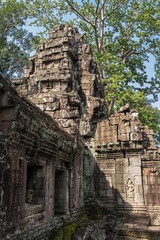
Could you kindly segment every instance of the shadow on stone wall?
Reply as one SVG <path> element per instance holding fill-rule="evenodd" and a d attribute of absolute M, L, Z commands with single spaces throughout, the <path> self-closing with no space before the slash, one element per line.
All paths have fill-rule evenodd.
<path fill-rule="evenodd" d="M 91 220 L 87 223 L 81 225 L 77 232 L 77 233 L 73 239 L 78 240 L 77 236 L 84 237 L 80 239 L 115 239 L 119 231 L 122 227 L 125 221 L 125 219 L 129 218 L 129 212 L 132 211 L 132 206 L 127 202 L 123 198 L 119 191 L 112 186 L 110 182 L 106 179 L 106 175 L 99 167 L 92 153 L 89 148 L 85 145 L 84 160 L 84 199 L 85 207 L 87 214 Z M 124 211 L 127 209 L 130 211 Z"/>

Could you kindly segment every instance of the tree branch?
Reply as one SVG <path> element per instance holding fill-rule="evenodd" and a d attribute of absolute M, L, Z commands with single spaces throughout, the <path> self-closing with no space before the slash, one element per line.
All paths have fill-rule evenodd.
<path fill-rule="evenodd" d="M 104 30 L 104 19 L 103 21 L 104 17 L 104 4 L 102 9 L 101 7 L 100 18 L 100 25 L 99 23 L 100 36 L 99 47 L 101 53 L 103 50 L 103 44 Z M 103 3 L 105 3 L 105 0 L 103 0 Z"/>
<path fill-rule="evenodd" d="M 150 53 L 156 58 L 156 54 L 152 51 L 147 51 Z"/>
<path fill-rule="evenodd" d="M 91 25 L 93 26 L 91 27 L 95 27 L 95 26 L 90 20 L 85 17 L 75 8 L 73 4 L 71 4 L 69 0 L 65 0 L 74 12 L 76 15 L 84 21 L 90 24 Z"/>
<path fill-rule="evenodd" d="M 42 22 L 44 26 L 45 26 L 48 31 L 50 30 L 49 27 L 48 28 L 43 19 L 43 15 L 42 17 L 41 14 L 39 10 L 37 11 L 38 13 L 38 17 L 40 21 L 41 22 Z"/>
<path fill-rule="evenodd" d="M 145 39 L 144 40 L 142 43 L 146 42 L 146 41 L 152 37 L 154 37 L 156 34 L 160 33 L 160 31 L 157 31 L 155 32 L 151 35 L 149 36 Z M 139 43 L 136 45 L 139 45 L 140 41 Z"/>
<path fill-rule="evenodd" d="M 104 6 L 107 0 L 103 0 L 103 2 L 99 10 L 97 17 L 99 16 L 102 10 L 103 8 L 104 10 Z M 103 19 L 102 20 L 103 22 Z"/>
<path fill-rule="evenodd" d="M 10 23 L 13 21 L 14 17 L 12 17 L 7 23 L 7 25 L 6 25 L 4 30 L 1 34 L 2 36 L 6 34 L 6 33 L 9 29 L 10 27 Z"/>
<path fill-rule="evenodd" d="M 133 53 L 137 55 L 142 54 L 146 52 L 152 48 L 153 47 L 148 47 L 150 48 L 144 49 L 143 51 L 137 52 L 135 52 Z"/>
<path fill-rule="evenodd" d="M 95 11 L 95 15 L 97 19 L 98 15 L 97 14 L 98 10 L 100 1 L 98 0 L 97 3 L 96 10 Z"/>
<path fill-rule="evenodd" d="M 136 46 L 141 45 L 146 42 L 146 41 L 152 37 L 153 37 L 160 32 L 159 30 L 158 32 L 156 32 L 149 36 L 141 42 L 140 41 L 132 45 L 132 47 L 122 55 L 121 54 L 121 59 L 124 59 L 125 57 L 125 59 L 129 57 L 131 54 L 135 52 L 136 48 Z"/>
<path fill-rule="evenodd" d="M 128 57 L 134 53 L 135 49 L 134 47 L 132 51 L 130 49 L 125 56 L 121 57 L 122 61 L 124 58 L 124 63 L 125 63 Z"/>
<path fill-rule="evenodd" d="M 124 1 L 125 0 L 121 0 L 121 2 L 113 9 L 111 11 L 108 15 L 104 16 L 104 20 L 109 16 L 110 16 L 111 13 L 116 10 L 121 6 Z"/>

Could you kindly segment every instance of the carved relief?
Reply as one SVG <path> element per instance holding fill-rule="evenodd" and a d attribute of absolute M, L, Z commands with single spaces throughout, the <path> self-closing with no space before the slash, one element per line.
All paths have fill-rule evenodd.
<path fill-rule="evenodd" d="M 148 218 L 149 210 L 153 215 L 152 223 L 159 225 L 160 219 L 155 217 L 155 205 L 160 212 L 160 177 L 160 151 L 158 152 L 153 139 L 153 132 L 147 127 L 141 126 L 136 109 L 129 111 L 129 105 L 123 107 L 108 118 L 103 94 L 104 90 L 100 80 L 97 67 L 93 59 L 89 46 L 81 35 L 70 26 L 62 25 L 52 29 L 49 40 L 39 46 L 38 52 L 31 58 L 22 78 L 13 81 L 19 90 L 30 98 L 30 102 L 18 93 L 15 98 L 16 90 L 7 85 L 5 92 L 2 88 L 6 84 L 4 80 L 0 84 L 0 128 L 1 138 L 0 145 L 1 149 L 0 186 L 0 206 L 4 204 L 2 211 L 9 216 L 7 222 L 4 222 L 0 213 L 0 221 L 9 226 L 10 222 L 16 224 L 23 215 L 30 216 L 35 206 L 38 213 L 45 211 L 45 216 L 52 218 L 54 213 L 68 213 L 70 209 L 74 216 L 79 212 L 81 207 L 90 208 L 94 201 L 98 200 L 102 209 L 107 207 L 110 211 L 119 205 L 123 205 L 123 209 L 117 210 L 126 212 L 134 208 L 136 221 L 142 222 L 141 213 L 138 221 L 138 211 L 145 211 L 144 216 Z M 43 170 L 41 165 L 35 165 L 38 150 L 40 155 L 44 155 Z M 17 161 L 21 147 L 25 153 L 23 165 Z M 32 102 L 43 111 L 49 114 L 52 118 L 35 107 Z M 13 142 L 17 143 L 16 147 L 12 146 Z M 27 209 L 24 208 L 25 197 Z M 79 135 L 84 137 L 81 142 Z M 12 195 L 15 195 L 15 201 L 13 201 Z M 37 209 L 41 204 L 41 211 Z M 60 129 L 57 122 L 63 127 Z M 26 191 L 22 188 L 26 185 Z M 1 237 L 1 225 L 0 227 L 0 239 Z M 4 139 L 8 141 L 6 145 Z M 18 226 L 14 225 L 12 229 Z M 45 228 L 43 224 L 42 231 Z M 66 178 L 64 172 L 66 171 Z"/>
<path fill-rule="evenodd" d="M 43 111 L 47 113 L 57 121 L 68 132 L 75 135 L 79 133 L 83 136 L 92 136 L 96 126 L 96 124 L 99 120 L 99 117 L 106 115 L 107 111 L 104 99 L 104 90 L 100 78 L 97 66 L 92 56 L 91 48 L 83 37 L 78 33 L 77 29 L 71 27 L 67 25 L 62 25 L 60 26 L 56 26 L 51 30 L 49 39 L 43 44 L 43 49 L 40 45 L 36 54 L 29 60 L 29 64 L 25 69 L 21 81 L 14 80 L 15 85 Z M 37 71 L 33 71 L 33 65 L 36 67 Z M 50 99 L 57 99 L 56 102 L 48 100 Z"/>
<path fill-rule="evenodd" d="M 132 200 L 133 202 L 134 198 L 134 184 L 130 178 L 129 177 L 126 184 L 127 198 L 128 200 Z"/>

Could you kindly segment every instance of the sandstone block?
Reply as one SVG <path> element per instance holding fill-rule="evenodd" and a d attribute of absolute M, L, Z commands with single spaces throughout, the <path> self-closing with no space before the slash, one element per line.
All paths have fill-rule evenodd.
<path fill-rule="evenodd" d="M 113 125 L 118 125 L 119 123 L 119 116 L 115 116 L 113 115 L 112 117 L 112 114 L 110 118 L 109 121 L 110 119 L 110 124 Z"/>
<path fill-rule="evenodd" d="M 129 133 L 122 133 L 118 134 L 118 140 L 125 142 L 123 141 L 129 141 L 130 140 L 129 135 Z"/>

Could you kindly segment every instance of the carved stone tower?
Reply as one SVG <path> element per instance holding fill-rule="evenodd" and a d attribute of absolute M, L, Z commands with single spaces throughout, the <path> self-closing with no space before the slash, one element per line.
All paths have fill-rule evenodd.
<path fill-rule="evenodd" d="M 39 108 L 53 117 L 65 130 L 74 135 L 79 133 L 83 136 L 92 136 L 94 130 L 99 118 L 105 115 L 107 111 L 105 108 L 103 87 L 99 77 L 97 66 L 92 56 L 91 48 L 87 43 L 83 36 L 80 35 L 77 30 L 67 25 L 58 25 L 53 28 L 50 33 L 49 38 L 46 42 L 39 45 L 38 50 L 32 58 L 30 58 L 29 62 L 24 71 L 24 74 L 21 80 L 16 80 L 14 82 L 22 92 L 34 102 Z"/>

